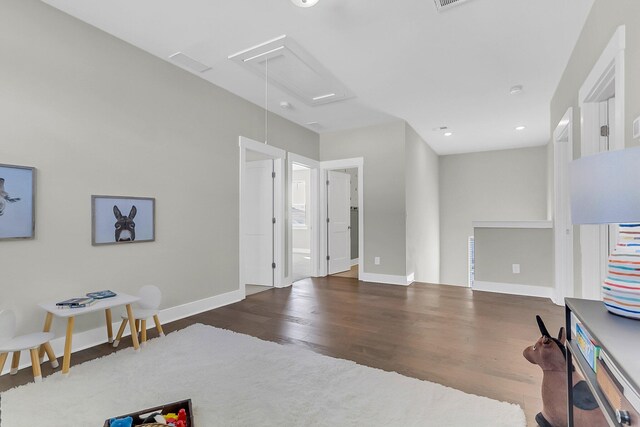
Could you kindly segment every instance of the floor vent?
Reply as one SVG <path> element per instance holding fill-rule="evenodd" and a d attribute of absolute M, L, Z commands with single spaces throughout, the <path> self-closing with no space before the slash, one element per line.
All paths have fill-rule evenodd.
<path fill-rule="evenodd" d="M 462 4 L 470 0 L 433 0 L 435 1 L 436 9 L 440 12 Z"/>

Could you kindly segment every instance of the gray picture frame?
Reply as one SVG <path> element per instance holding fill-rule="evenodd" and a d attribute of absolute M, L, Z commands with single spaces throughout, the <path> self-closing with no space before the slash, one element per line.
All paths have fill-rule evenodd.
<path fill-rule="evenodd" d="M 21 240 L 31 240 L 35 239 L 36 220 L 36 167 L 5 164 L 0 164 L 0 204 L 0 221 L 8 216 L 5 216 L 6 210 L 12 208 L 12 204 L 22 201 L 28 201 L 31 205 L 30 209 L 27 208 L 28 216 L 22 220 L 21 218 L 17 218 L 22 232 L 17 231 L 12 234 L 10 225 L 6 230 L 0 228 L 0 241 Z M 27 172 L 28 179 L 32 182 L 23 183 L 22 187 L 27 191 L 27 194 L 12 194 L 12 190 L 16 187 L 5 181 L 5 175 L 10 174 L 11 170 L 22 171 Z"/>
<path fill-rule="evenodd" d="M 143 243 L 154 242 L 156 234 L 155 230 L 156 214 L 155 198 L 149 197 L 125 196 L 103 195 L 91 195 L 92 239 L 92 246 L 117 245 L 136 243 Z M 143 237 L 125 241 L 117 241 L 116 226 L 117 223 L 127 221 L 132 211 L 127 209 L 117 213 L 120 213 L 123 219 L 119 219 L 115 216 L 114 207 L 119 204 L 127 206 L 129 205 L 136 206 L 136 202 L 140 206 L 150 206 L 152 212 L 143 211 L 137 209 L 134 217 L 136 224 L 143 220 L 147 231 Z M 106 222 L 113 224 L 113 229 L 114 237 L 112 238 L 106 233 L 105 226 Z"/>

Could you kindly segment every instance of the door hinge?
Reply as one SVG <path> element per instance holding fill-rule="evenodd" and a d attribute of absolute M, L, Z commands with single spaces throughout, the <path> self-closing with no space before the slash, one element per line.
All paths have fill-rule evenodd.
<path fill-rule="evenodd" d="M 276 267 L 276 263 L 272 263 L 272 269 L 275 269 Z"/>
<path fill-rule="evenodd" d="M 327 187 L 328 185 L 329 187 L 330 182 L 328 179 L 326 182 Z"/>
<path fill-rule="evenodd" d="M 330 260 L 330 256 L 328 255 L 327 254 L 326 260 L 329 261 Z"/>
<path fill-rule="evenodd" d="M 330 220 L 328 217 L 326 221 L 328 224 L 330 221 Z"/>
<path fill-rule="evenodd" d="M 600 135 L 603 137 L 607 137 L 610 135 L 609 130 L 609 126 L 607 125 L 603 125 L 605 126 L 601 126 L 600 131 Z"/>
<path fill-rule="evenodd" d="M 276 217 L 272 218 L 272 223 L 275 224 L 276 224 L 276 218 L 274 218 Z"/>

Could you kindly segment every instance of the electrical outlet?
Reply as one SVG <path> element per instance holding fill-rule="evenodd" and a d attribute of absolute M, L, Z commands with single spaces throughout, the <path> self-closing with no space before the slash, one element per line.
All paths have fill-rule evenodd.
<path fill-rule="evenodd" d="M 376 265 L 380 265 L 380 257 L 375 257 L 374 260 L 374 264 Z"/>
<path fill-rule="evenodd" d="M 513 274 L 520 274 L 520 264 L 512 264 L 512 268 Z"/>

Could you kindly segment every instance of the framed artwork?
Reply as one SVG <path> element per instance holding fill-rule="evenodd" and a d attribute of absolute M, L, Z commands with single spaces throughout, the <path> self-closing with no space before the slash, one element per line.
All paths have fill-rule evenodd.
<path fill-rule="evenodd" d="M 29 167 L 0 164 L 0 239 L 33 239 L 35 232 L 35 168 Z"/>
<path fill-rule="evenodd" d="M 124 244 L 155 241 L 155 199 L 143 197 L 114 196 L 92 195 L 92 245 Z"/>

